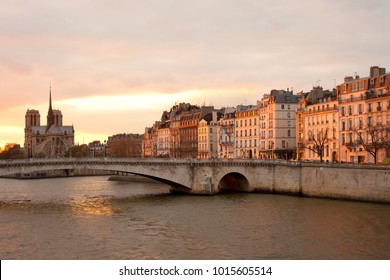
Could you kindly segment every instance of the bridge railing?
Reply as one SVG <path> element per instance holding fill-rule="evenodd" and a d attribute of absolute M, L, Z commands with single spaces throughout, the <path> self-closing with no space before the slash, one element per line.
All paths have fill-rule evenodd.
<path fill-rule="evenodd" d="M 189 159 L 167 158 L 111 158 L 107 157 L 95 158 L 34 158 L 24 159 L 0 160 L 0 168 L 16 166 L 51 165 L 64 165 L 89 166 L 106 165 L 110 164 L 117 165 L 178 165 L 201 166 L 226 165 L 267 166 L 272 166 L 276 165 L 283 166 L 308 167 L 325 167 L 348 168 L 377 169 L 390 169 L 390 165 L 373 165 L 365 164 L 343 163 L 336 163 L 295 161 L 260 159 Z"/>

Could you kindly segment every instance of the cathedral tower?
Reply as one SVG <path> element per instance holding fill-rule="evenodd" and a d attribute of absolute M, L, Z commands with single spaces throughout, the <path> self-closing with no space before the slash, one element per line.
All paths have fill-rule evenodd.
<path fill-rule="evenodd" d="M 50 85 L 49 100 L 49 106 L 47 118 L 47 130 L 53 125 L 55 124 L 55 118 L 52 107 L 51 89 L 51 86 Z"/>

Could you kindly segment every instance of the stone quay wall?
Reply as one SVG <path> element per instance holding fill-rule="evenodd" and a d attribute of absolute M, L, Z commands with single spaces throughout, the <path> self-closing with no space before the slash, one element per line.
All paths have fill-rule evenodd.
<path fill-rule="evenodd" d="M 272 170 L 269 170 L 267 177 L 263 181 L 260 177 L 252 185 L 251 191 L 279 193 L 283 193 L 311 197 L 329 198 L 390 203 L 390 167 L 386 166 L 343 164 L 301 162 L 300 164 L 276 164 Z M 261 182 L 269 182 L 266 184 L 261 184 Z"/>

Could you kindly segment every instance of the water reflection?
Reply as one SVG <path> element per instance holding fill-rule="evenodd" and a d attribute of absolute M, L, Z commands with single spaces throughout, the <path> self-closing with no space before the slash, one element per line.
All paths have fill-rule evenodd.
<path fill-rule="evenodd" d="M 90 198 L 88 199 L 72 199 L 69 204 L 72 210 L 74 215 L 86 214 L 90 215 L 103 216 L 111 216 L 115 214 L 123 212 L 118 208 L 114 207 L 109 199 L 103 198 Z"/>
<path fill-rule="evenodd" d="M 103 178 L 72 178 L 68 180 L 32 180 L 29 185 L 19 181 L 0 182 L 0 259 L 190 259 L 390 259 L 390 254 L 390 205 L 327 200 L 262 194 L 228 194 L 209 196 L 170 195 L 167 188 L 155 185 L 135 184 L 111 182 Z"/>

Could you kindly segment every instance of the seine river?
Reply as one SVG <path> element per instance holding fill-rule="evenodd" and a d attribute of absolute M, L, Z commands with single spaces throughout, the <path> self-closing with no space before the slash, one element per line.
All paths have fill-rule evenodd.
<path fill-rule="evenodd" d="M 390 259 L 390 205 L 321 199 L 316 199 L 266 194 L 245 194 L 241 193 L 206 196 L 172 195 L 164 185 L 108 181 L 108 177 L 79 177 L 68 178 L 29 180 L 0 179 L 0 259 L 190 259 Z"/>

